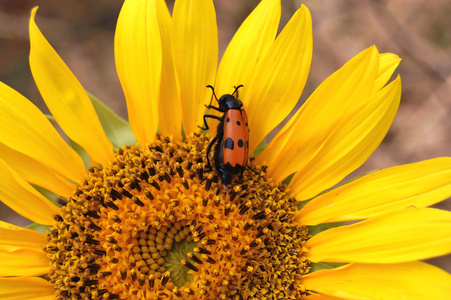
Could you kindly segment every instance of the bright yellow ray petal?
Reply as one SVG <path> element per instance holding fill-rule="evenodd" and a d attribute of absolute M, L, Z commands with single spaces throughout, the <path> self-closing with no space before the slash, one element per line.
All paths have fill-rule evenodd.
<path fill-rule="evenodd" d="M 303 4 L 300 9 L 296 12 L 266 53 L 259 60 L 250 83 L 241 90 L 240 98 L 247 103 L 246 110 L 249 117 L 249 127 L 251 131 L 251 136 L 249 149 L 251 153 L 266 135 L 278 125 L 293 109 L 301 94 L 308 76 L 312 54 L 312 25 L 310 12 Z"/>
<path fill-rule="evenodd" d="M 171 49 L 171 17 L 164 0 L 156 0 L 156 6 L 162 45 L 162 68 L 160 94 L 159 111 L 159 133 L 173 135 L 175 140 L 181 140 L 182 136 L 182 117 L 181 104 L 178 92 L 178 85 L 177 85 Z"/>
<path fill-rule="evenodd" d="M 295 217 L 298 223 L 304 225 L 315 225 L 323 223 L 366 219 L 405 208 L 409 206 L 426 207 L 451 197 L 451 158 L 445 157 L 390 168 L 371 173 L 321 195 L 307 203 Z"/>
<path fill-rule="evenodd" d="M 216 92 L 218 95 L 229 94 L 233 91 L 233 87 L 242 84 L 246 87 L 254 76 L 256 76 L 255 67 L 259 59 L 263 56 L 274 41 L 277 31 L 280 18 L 281 10 L 280 0 L 263 0 L 258 5 L 242 24 L 235 34 L 228 46 L 221 60 L 216 80 Z"/>
<path fill-rule="evenodd" d="M 41 278 L 33 277 L 17 277 L 13 278 L 0 278 L 0 298 L 4 300 L 51 300 L 55 299 L 55 292 L 53 284 Z"/>
<path fill-rule="evenodd" d="M 373 92 L 377 92 L 379 90 L 383 88 L 383 87 L 389 80 L 398 66 L 401 60 L 397 55 L 390 53 L 381 53 L 380 56 L 378 76 L 375 83 L 373 88 Z"/>
<path fill-rule="evenodd" d="M 302 278 L 302 282 L 308 290 L 319 292 L 324 294 L 346 299 L 378 299 L 382 300 L 421 299 L 448 300 L 451 294 L 451 275 L 438 268 L 422 262 L 408 262 L 410 263 L 383 265 L 361 264 L 353 264 L 334 269 L 317 271 L 307 275 Z M 312 300 L 317 298 L 311 296 Z"/>
<path fill-rule="evenodd" d="M 270 143 L 257 159 L 261 162 L 266 161 L 269 165 L 268 174 L 279 182 L 294 172 L 305 169 L 310 162 L 316 158 L 318 152 L 329 139 L 345 124 L 355 120 L 355 114 L 367 105 L 378 70 L 379 55 L 375 47 L 371 47 L 357 55 L 322 83 L 309 98 L 303 106 Z"/>
<path fill-rule="evenodd" d="M 174 3 L 171 38 L 172 54 L 177 77 L 180 88 L 180 96 L 182 108 L 183 127 L 186 134 L 188 134 L 199 130 L 197 126 L 202 124 L 202 116 L 205 110 L 204 104 L 209 102 L 211 95 L 211 91 L 205 86 L 214 83 L 218 56 L 218 41 L 215 9 L 211 0 L 204 1 L 190 0 L 180 0 Z"/>
<path fill-rule="evenodd" d="M 279 180 L 283 179 L 295 171 L 300 159 L 306 165 L 327 137 L 342 120 L 343 116 L 352 105 L 359 106 L 359 101 L 345 102 L 344 100 L 357 97 L 360 92 L 355 95 L 351 90 L 359 85 L 358 89 L 363 93 L 369 94 L 368 88 L 374 80 L 377 67 L 377 50 L 373 46 L 355 56 L 341 68 L 324 81 L 314 92 L 296 114 L 290 120 L 257 158 L 258 161 L 267 161 L 270 165 L 268 169 L 269 175 Z M 328 123 L 324 124 L 320 121 L 329 117 Z"/>
<path fill-rule="evenodd" d="M 50 269 L 50 264 L 45 252 L 41 250 L 41 251 L 25 249 L 13 251 L 12 252 L 6 251 L 0 251 L 0 276 L 38 276 L 43 275 L 48 273 Z"/>
<path fill-rule="evenodd" d="M 2 83 L 0 83 L 0 123 L 0 141 L 7 146 L 34 159 L 42 164 L 68 178 L 75 182 L 77 182 L 83 178 L 86 172 L 82 160 L 74 150 L 62 139 L 54 128 L 42 113 L 30 102 L 19 93 Z"/>
<path fill-rule="evenodd" d="M 47 243 L 47 239 L 44 235 L 32 230 L 20 227 L 1 221 L 0 222 L 0 251 L 10 252 L 22 249 L 26 249 L 38 251 L 42 251 Z"/>
<path fill-rule="evenodd" d="M 351 116 L 347 116 L 335 129 L 333 133 L 328 136 L 315 155 L 293 178 L 289 185 L 298 200 L 303 200 L 308 199 L 317 195 L 328 188 L 338 183 L 350 173 L 362 165 L 376 149 L 382 141 L 389 129 L 392 123 L 398 109 L 401 95 L 401 83 L 399 77 L 397 79 L 370 98 L 365 107 L 362 107 Z"/>
<path fill-rule="evenodd" d="M 429 258 L 446 254 L 451 252 L 451 212 L 428 208 L 409 208 L 398 212 L 380 216 L 365 221 L 350 225 L 333 228 L 322 232 L 312 237 L 304 246 L 311 251 L 304 254 L 308 259 L 314 262 L 350 262 L 373 263 L 398 263 Z"/>
<path fill-rule="evenodd" d="M 143 146 L 147 144 L 155 139 L 159 121 L 158 110 L 162 62 L 162 55 L 161 42 L 155 1 L 139 0 L 126 0 L 123 5 L 118 20 L 115 37 L 115 58 L 118 75 L 123 88 L 126 99 L 130 125 L 139 143 Z"/>
<path fill-rule="evenodd" d="M 40 92 L 50 111 L 67 136 L 85 149 L 93 160 L 104 165 L 113 160 L 113 148 L 111 143 L 106 136 L 101 125 L 94 108 L 87 94 L 77 79 L 58 55 L 42 34 L 34 21 L 37 8 L 33 8 L 29 24 L 30 36 L 30 65 L 33 77 Z"/>
<path fill-rule="evenodd" d="M 70 181 L 41 163 L 30 157 L 12 149 L 1 143 L 0 144 L 0 157 L 20 175 L 27 181 L 32 184 L 42 187 L 63 197 L 68 197 L 75 189 L 75 184 L 70 182 Z"/>
<path fill-rule="evenodd" d="M 0 200 L 16 212 L 34 222 L 41 224 L 52 224 L 52 216 L 58 212 L 58 208 L 42 195 L 38 192 L 1 159 L 0 160 L 0 168 L 2 171 L 0 175 Z"/>

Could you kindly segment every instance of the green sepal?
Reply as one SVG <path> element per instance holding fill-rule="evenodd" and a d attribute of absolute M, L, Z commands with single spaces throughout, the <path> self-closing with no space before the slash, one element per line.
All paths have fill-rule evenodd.
<path fill-rule="evenodd" d="M 42 187 L 36 185 L 32 185 L 37 191 L 53 203 L 55 204 L 57 203 L 56 201 L 60 196 Z"/>
<path fill-rule="evenodd" d="M 75 142 L 70 139 L 70 138 L 66 136 L 70 143 L 71 148 L 77 152 L 82 159 L 85 167 L 88 169 L 91 167 L 91 164 L 89 156 L 85 149 L 79 145 Z M 57 123 L 55 119 L 52 115 L 45 115 L 47 119 L 53 123 Z"/>
<path fill-rule="evenodd" d="M 72 149 L 76 151 L 82 159 L 84 165 L 86 169 L 89 169 L 92 165 L 91 166 L 91 161 L 89 155 L 85 149 L 77 143 L 70 139 L 69 140 L 70 144 Z"/>
<path fill-rule="evenodd" d="M 55 119 L 52 115 L 46 114 L 45 115 L 45 116 L 48 120 L 52 122 L 57 123 Z"/>
<path fill-rule="evenodd" d="M 286 185 L 288 186 L 291 181 L 296 173 L 293 173 L 291 174 L 285 178 L 282 182 L 282 184 Z"/>
<path fill-rule="evenodd" d="M 29 225 L 24 228 L 30 229 L 39 233 L 44 234 L 45 234 L 50 231 L 50 226 L 48 225 L 43 225 L 35 223 L 33 223 Z"/>
<path fill-rule="evenodd" d="M 311 226 L 307 226 L 310 235 L 315 235 L 321 232 L 331 228 L 342 226 L 344 225 L 344 222 L 330 222 L 332 223 L 317 224 L 319 225 Z"/>
<path fill-rule="evenodd" d="M 257 156 L 261 154 L 266 147 L 267 147 L 268 143 L 267 144 L 264 138 L 259 144 L 254 151 L 253 156 Z"/>
<path fill-rule="evenodd" d="M 186 133 L 185 132 L 183 123 L 182 122 L 181 130 L 181 134 L 183 139 L 187 138 L 186 137 Z M 204 133 L 203 129 L 202 132 Z M 206 130 L 205 132 L 207 132 Z"/>
<path fill-rule="evenodd" d="M 312 200 L 313 199 L 309 199 L 307 200 L 301 201 L 297 203 L 297 209 L 298 211 L 302 209 L 308 202 Z"/>
<path fill-rule="evenodd" d="M 120 148 L 124 145 L 131 145 L 136 144 L 137 141 L 134 135 L 128 122 L 124 120 L 120 117 L 114 112 L 106 105 L 90 93 L 88 91 L 87 93 L 95 109 L 101 124 L 104 130 L 107 137 L 112 143 L 114 148 Z"/>
<path fill-rule="evenodd" d="M 332 269 L 345 265 L 346 263 L 327 262 L 321 262 L 317 263 L 311 263 L 310 266 L 311 268 L 309 272 L 310 273 L 320 270 L 325 269 Z"/>

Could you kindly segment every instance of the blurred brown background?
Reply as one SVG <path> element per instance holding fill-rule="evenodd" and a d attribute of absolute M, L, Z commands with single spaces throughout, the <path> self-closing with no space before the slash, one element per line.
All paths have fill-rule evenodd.
<path fill-rule="evenodd" d="M 363 173 L 367 171 L 440 156 L 450 156 L 451 138 L 451 21 L 451 0 L 391 0 L 382 1 L 360 0 L 282 0 L 282 27 L 303 2 L 312 13 L 314 49 L 311 71 L 301 102 L 305 99 L 324 79 L 357 53 L 373 44 L 377 45 L 380 52 L 394 52 L 404 59 L 397 71 L 402 77 L 403 91 L 401 106 L 393 125 L 383 143 L 358 173 Z M 114 66 L 113 47 L 114 27 L 123 1 L 119 0 L 2 0 L 0 4 L 0 80 L 14 88 L 47 112 L 31 76 L 28 63 L 29 44 L 28 37 L 28 22 L 31 8 L 38 5 L 37 24 L 49 41 L 69 66 L 86 89 L 90 91 L 111 107 L 120 115 L 126 118 L 126 106 Z M 236 29 L 259 1 L 255 0 L 216 0 L 217 15 L 221 55 Z M 28 221 L 18 217 L 5 207 L 0 206 L 0 219 L 20 225 L 26 225 Z M 451 273 L 451 256 L 431 260 Z M 451 211 L 451 202 L 447 201 L 436 206 Z M 173 7 L 173 1 L 168 0 L 169 7 Z"/>

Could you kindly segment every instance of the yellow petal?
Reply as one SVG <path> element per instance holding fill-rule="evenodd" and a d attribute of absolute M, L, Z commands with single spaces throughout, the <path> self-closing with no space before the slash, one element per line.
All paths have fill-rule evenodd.
<path fill-rule="evenodd" d="M 86 172 L 81 159 L 76 152 L 69 147 L 42 113 L 30 102 L 19 93 L 2 83 L 0 83 L 0 125 L 0 141 L 5 145 L 21 153 L 34 159 L 42 164 L 75 182 L 77 182 L 83 178 Z"/>
<path fill-rule="evenodd" d="M 27 249 L 22 249 L 20 250 L 12 251 L 12 252 L 0 250 L 0 276 L 38 276 L 43 275 L 48 273 L 50 269 L 50 263 L 44 251 L 31 250 Z"/>
<path fill-rule="evenodd" d="M 4 300 L 51 300 L 55 299 L 55 294 L 54 285 L 46 280 L 41 278 L 33 277 L 16 277 L 14 278 L 0 278 L 0 298 Z"/>
<path fill-rule="evenodd" d="M 256 76 L 256 65 L 259 60 L 273 43 L 276 35 L 279 23 L 281 11 L 280 0 L 263 0 L 258 5 L 242 24 L 235 34 L 228 46 L 221 60 L 216 81 L 216 92 L 218 95 L 229 94 L 233 91 L 233 87 L 243 84 L 246 89 L 252 78 Z M 243 102 L 246 108 L 246 99 L 243 98 Z"/>
<path fill-rule="evenodd" d="M 45 236 L 33 230 L 27 229 L 20 227 L 1 221 L 0 222 L 0 251 L 10 252 L 22 249 L 26 249 L 38 251 L 42 251 L 47 243 L 47 240 Z"/>
<path fill-rule="evenodd" d="M 451 292 L 451 275 L 438 268 L 422 262 L 408 262 L 410 263 L 385 265 L 363 264 L 353 264 L 335 269 L 317 271 L 307 275 L 302 278 L 302 282 L 308 291 L 309 290 L 344 299 L 379 299 L 388 300 L 411 299 L 424 299 L 445 300 L 449 299 Z M 327 298 L 318 298 L 319 299 L 329 299 Z M 316 298 L 311 296 L 312 300 Z"/>
<path fill-rule="evenodd" d="M 381 53 L 380 56 L 379 66 L 378 77 L 373 88 L 373 92 L 377 92 L 379 90 L 383 88 L 383 87 L 388 81 L 392 76 L 395 70 L 398 66 L 401 60 L 397 55 L 390 53 Z"/>
<path fill-rule="evenodd" d="M 349 110 L 354 110 L 361 107 L 363 100 L 370 94 L 378 68 L 378 52 L 374 46 L 357 55 L 336 72 L 327 78 L 314 92 L 300 109 L 281 130 L 265 149 L 261 155 L 257 157 L 257 161 L 266 161 L 269 165 L 268 174 L 280 181 L 284 179 L 289 175 L 303 168 L 314 158 L 316 153 L 325 141 L 348 116 Z"/>
<path fill-rule="evenodd" d="M 174 65 L 172 58 L 171 47 L 171 17 L 164 0 L 157 0 L 156 5 L 162 48 L 162 66 L 159 110 L 159 132 L 162 134 L 173 135 L 175 140 L 181 140 L 182 136 L 182 117 L 181 104 L 178 92 L 178 87 L 175 74 Z"/>
<path fill-rule="evenodd" d="M 22 177 L 30 183 L 44 188 L 55 193 L 63 197 L 67 197 L 71 195 L 75 189 L 76 185 L 41 163 L 30 157 L 12 149 L 1 143 L 0 144 L 0 157 Z"/>
<path fill-rule="evenodd" d="M 113 160 L 113 148 L 111 143 L 107 138 L 88 95 L 76 78 L 42 34 L 34 21 L 37 8 L 33 8 L 29 25 L 30 35 L 30 65 L 33 77 L 40 92 L 50 111 L 67 136 L 85 149 L 93 160 L 104 165 Z"/>
<path fill-rule="evenodd" d="M 125 94 L 130 125 L 139 143 L 143 146 L 155 140 L 159 120 L 158 109 L 162 62 L 162 53 L 160 35 L 155 1 L 139 0 L 127 0 L 124 3 L 119 16 L 115 36 L 115 57 L 117 72 Z"/>
<path fill-rule="evenodd" d="M 251 82 L 240 91 L 241 99 L 247 103 L 246 110 L 249 117 L 249 127 L 251 131 L 251 136 L 249 149 L 251 153 L 266 135 L 285 119 L 292 110 L 300 97 L 308 75 L 312 54 L 312 25 L 310 12 L 303 4 L 300 9 L 296 12 L 266 53 L 259 60 L 255 68 Z"/>
<path fill-rule="evenodd" d="M 451 253 L 451 212 L 428 208 L 409 208 L 398 212 L 384 215 L 351 225 L 333 228 L 319 233 L 306 242 L 305 247 L 310 250 L 305 254 L 308 259 L 314 262 L 350 262 L 373 263 L 397 263 L 430 258 Z"/>
<path fill-rule="evenodd" d="M 172 54 L 177 77 L 180 88 L 180 96 L 182 108 L 183 127 L 186 134 L 188 134 L 199 130 L 197 126 L 202 124 L 202 116 L 205 110 L 204 104 L 209 102 L 211 95 L 211 91 L 205 86 L 214 83 L 218 57 L 218 41 L 215 9 L 211 0 L 202 1 L 192 0 L 180 0 L 175 2 L 173 13 L 171 38 Z"/>
<path fill-rule="evenodd" d="M 315 225 L 323 223 L 366 219 L 405 208 L 409 206 L 426 207 L 451 197 L 451 157 L 433 159 L 411 164 L 394 167 L 371 173 L 321 195 L 308 202 L 295 217 L 298 223 L 304 225 Z"/>
<path fill-rule="evenodd" d="M 38 192 L 20 176 L 2 160 L 0 158 L 0 168 L 2 171 L 0 174 L 0 200 L 16 212 L 34 222 L 41 224 L 52 224 L 52 215 L 57 214 L 58 208 L 42 195 Z"/>
<path fill-rule="evenodd" d="M 398 108 L 400 97 L 400 82 L 399 78 L 378 92 L 370 94 L 377 76 L 379 56 L 376 49 L 372 47 L 355 58 L 343 68 L 333 75 L 320 86 L 301 109 L 300 113 L 296 115 L 279 137 L 272 141 L 259 160 L 271 157 L 270 167 L 268 172 L 279 181 L 296 171 L 290 185 L 298 200 L 304 200 L 315 196 L 324 190 L 336 184 L 366 161 L 383 139 L 391 124 Z M 269 151 L 276 151 L 275 155 Z"/>

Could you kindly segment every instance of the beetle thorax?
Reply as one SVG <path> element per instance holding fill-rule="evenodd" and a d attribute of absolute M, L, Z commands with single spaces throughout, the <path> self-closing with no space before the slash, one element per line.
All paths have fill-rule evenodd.
<path fill-rule="evenodd" d="M 226 95 L 221 96 L 218 102 L 220 107 L 223 111 L 226 111 L 230 109 L 240 109 L 243 105 L 241 101 L 233 96 L 229 94 L 224 94 Z"/>

